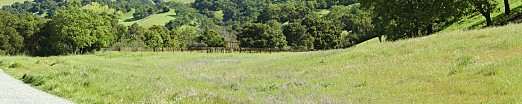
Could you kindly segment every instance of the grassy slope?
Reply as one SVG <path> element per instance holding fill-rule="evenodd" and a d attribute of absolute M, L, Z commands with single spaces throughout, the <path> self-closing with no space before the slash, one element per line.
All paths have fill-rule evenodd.
<path fill-rule="evenodd" d="M 457 31 L 449 33 L 441 33 L 425 37 L 394 42 L 380 43 L 374 40 L 359 45 L 350 49 L 313 52 L 261 54 L 221 54 L 187 53 L 178 52 L 172 53 L 100 53 L 92 55 L 51 57 L 39 58 L 22 56 L 12 57 L 0 57 L 0 68 L 16 78 L 21 78 L 25 73 L 35 78 L 34 82 L 43 81 L 42 85 L 34 87 L 56 95 L 81 103 L 111 103 L 148 102 L 157 103 L 180 102 L 236 102 L 275 103 L 280 102 L 303 103 L 323 103 L 327 102 L 350 103 L 503 103 L 521 103 L 522 87 L 522 73 L 520 69 L 522 65 L 522 25 L 509 25 L 505 27 L 468 31 Z"/>
<path fill-rule="evenodd" d="M 176 15 L 175 10 L 171 10 L 170 12 L 165 13 L 155 14 L 143 19 L 131 21 L 125 22 L 125 20 L 130 19 L 134 18 L 133 17 L 134 9 L 133 11 L 123 14 L 122 19 L 120 20 L 123 25 L 128 26 L 133 25 L 131 24 L 137 23 L 141 26 L 148 27 L 150 27 L 154 25 L 164 25 L 169 21 L 174 19 L 176 18 L 172 17 Z M 166 1 L 172 1 L 184 3 L 190 3 L 196 1 L 194 0 L 163 0 Z"/>
<path fill-rule="evenodd" d="M 121 20 L 120 20 L 123 25 L 128 26 L 133 25 L 131 24 L 137 23 L 141 26 L 146 27 L 150 27 L 154 25 L 164 25 L 171 20 L 175 19 L 174 15 L 175 16 L 176 15 L 175 10 L 171 10 L 171 11 L 165 13 L 155 14 L 154 14 L 143 19 L 133 21 L 125 22 L 125 20 L 130 19 L 134 18 L 133 17 L 134 9 L 133 11 L 126 13 L 124 13 Z"/>
<path fill-rule="evenodd" d="M 29 0 L 0 0 L 0 9 L 1 7 L 1 6 L 8 5 L 10 5 L 16 2 L 24 3 L 22 2 L 27 1 Z"/>
<path fill-rule="evenodd" d="M 443 31 L 450 31 L 462 29 L 475 29 L 480 28 L 486 26 L 485 18 L 481 15 L 479 13 L 475 13 L 475 14 L 468 16 L 462 17 L 464 18 L 460 21 L 451 25 Z M 500 10 L 491 14 L 491 15 L 493 19 L 498 16 L 503 16 L 504 12 L 505 12 L 504 7 L 505 7 L 503 3 L 504 0 L 496 0 L 498 3 L 498 10 Z M 509 0 L 510 4 L 510 9 L 511 7 L 512 12 L 517 13 L 517 10 L 512 10 L 521 7 L 522 7 L 522 0 Z M 493 20 L 495 21 L 493 22 L 499 22 L 497 21 Z"/>

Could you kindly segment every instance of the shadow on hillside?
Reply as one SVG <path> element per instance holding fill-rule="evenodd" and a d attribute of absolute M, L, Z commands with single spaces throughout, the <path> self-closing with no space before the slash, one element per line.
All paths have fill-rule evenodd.
<path fill-rule="evenodd" d="M 176 18 L 179 16 L 176 15 L 168 15 L 168 16 Z"/>
<path fill-rule="evenodd" d="M 519 7 L 512 9 L 511 8 L 511 13 L 508 15 L 507 15 L 504 13 L 502 13 L 494 17 L 492 17 L 492 20 L 495 26 L 501 26 L 506 25 L 510 23 L 522 23 L 522 6 L 519 6 Z M 485 21 L 481 21 L 471 26 L 469 29 L 474 29 L 483 27 L 486 24 Z"/>
<path fill-rule="evenodd" d="M 131 22 L 136 21 L 141 19 L 139 18 L 132 18 L 124 20 L 124 22 Z"/>
<path fill-rule="evenodd" d="M 452 19 L 440 22 L 440 24 L 435 31 L 441 31 L 449 27 L 454 24 L 461 24 L 465 22 L 464 20 L 469 19 L 471 19 L 477 16 L 477 15 L 481 15 L 478 13 L 472 13 L 472 14 L 466 17 L 456 19 Z M 439 24 L 438 22 L 437 24 Z"/>
<path fill-rule="evenodd" d="M 508 15 L 507 15 L 504 13 L 500 14 L 499 16 L 495 17 L 492 19 L 496 25 L 506 25 L 510 23 L 522 23 L 522 6 L 519 6 L 519 7 L 512 9 L 510 14 Z"/>
<path fill-rule="evenodd" d="M 479 22 L 474 24 L 470 27 L 467 29 L 474 29 L 481 28 L 485 26 L 486 26 L 486 21 L 481 21 Z M 494 20 L 493 23 L 495 24 Z M 482 18 L 484 18 L 483 16 Z"/>

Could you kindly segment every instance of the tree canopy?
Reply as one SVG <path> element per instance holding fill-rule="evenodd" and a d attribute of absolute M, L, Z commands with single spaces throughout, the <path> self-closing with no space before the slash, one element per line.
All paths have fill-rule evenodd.
<path fill-rule="evenodd" d="M 62 8 L 54 13 L 55 17 L 44 27 L 45 31 L 42 31 L 41 36 L 42 40 L 40 40 L 41 47 L 37 47 L 37 51 L 39 51 L 34 54 L 43 55 L 58 55 L 72 53 L 80 53 L 91 52 L 99 49 L 103 47 L 107 47 L 111 45 L 114 41 L 114 36 L 111 31 L 112 27 L 112 18 L 109 16 L 96 13 L 94 11 L 77 8 Z"/>
<path fill-rule="evenodd" d="M 250 23 L 242 26 L 242 28 L 239 32 L 237 37 L 240 42 L 240 46 L 242 47 L 261 48 L 283 48 L 287 43 L 286 38 L 282 33 L 282 31 L 280 31 L 279 27 L 272 27 L 266 24 L 256 23 Z"/>
<path fill-rule="evenodd" d="M 11 55 L 26 54 L 41 56 L 90 53 L 107 47 L 133 47 L 133 50 L 146 49 L 153 49 L 178 48 L 185 49 L 195 47 L 233 47 L 262 48 L 289 48 L 301 50 L 318 50 L 346 48 L 377 37 L 389 41 L 411 38 L 429 35 L 441 30 L 458 21 L 464 21 L 462 17 L 479 14 L 485 18 L 485 23 L 489 26 L 494 25 L 491 13 L 499 11 L 497 0 L 401 0 L 392 2 L 385 0 L 237 0 L 196 0 L 192 3 L 182 3 L 174 1 L 152 0 L 35 0 L 3 6 L 0 10 L 0 54 L 7 54 Z M 143 27 L 136 23 L 129 26 L 121 24 L 119 19 L 125 13 L 133 11 L 131 19 L 124 20 L 138 20 L 146 18 L 154 14 L 159 14 L 175 10 L 176 15 L 167 15 L 175 18 L 161 24 L 156 24 L 151 27 Z M 509 0 L 504 0 L 505 13 L 509 15 Z"/>

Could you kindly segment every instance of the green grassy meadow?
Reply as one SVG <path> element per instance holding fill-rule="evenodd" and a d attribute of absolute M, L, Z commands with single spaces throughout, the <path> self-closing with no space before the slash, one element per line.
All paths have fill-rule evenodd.
<path fill-rule="evenodd" d="M 450 31 L 464 29 L 477 29 L 486 26 L 486 19 L 481 14 L 477 12 L 467 16 L 464 16 L 461 20 L 456 22 L 456 23 L 450 25 L 445 29 L 442 31 Z M 492 17 L 494 23 L 497 23 L 504 20 L 501 20 L 506 18 L 504 16 L 503 18 L 505 12 L 504 5 L 504 0 L 495 0 L 498 4 L 498 8 L 496 12 L 491 13 L 491 17 Z M 522 12 L 522 0 L 509 0 L 511 11 L 514 15 L 521 14 Z M 510 17 L 516 17 L 514 16 L 507 16 Z"/>
<path fill-rule="evenodd" d="M 120 23 L 126 26 L 129 26 L 135 23 L 139 24 L 141 26 L 146 27 L 150 27 L 154 25 L 164 25 L 171 20 L 174 20 L 176 15 L 175 10 L 172 10 L 168 12 L 164 13 L 154 14 L 145 18 L 137 20 L 132 20 L 134 18 L 133 16 L 134 10 L 133 10 L 130 12 L 124 13 L 121 18 L 120 21 Z M 196 0 L 164 0 L 165 2 L 170 1 L 172 1 L 184 3 L 191 3 L 195 1 Z M 127 20 L 131 20 L 133 21 L 125 21 Z"/>
<path fill-rule="evenodd" d="M 166 13 L 154 14 L 146 18 L 138 20 L 129 21 L 125 21 L 125 20 L 134 18 L 133 17 L 134 9 L 133 11 L 126 13 L 125 13 L 121 16 L 120 23 L 126 26 L 129 26 L 135 23 L 137 23 L 141 26 L 148 27 L 150 27 L 154 25 L 163 25 L 169 21 L 175 19 L 174 15 L 175 16 L 176 15 L 175 10 L 171 10 L 171 11 Z M 6 5 L 10 5 L 16 2 L 20 2 L 22 3 L 28 0 L 0 0 L 0 7 Z M 193 0 L 164 0 L 167 1 L 173 1 L 185 3 L 190 3 L 195 1 Z"/>
<path fill-rule="evenodd" d="M 13 4 L 17 2 L 23 3 L 25 1 L 29 1 L 27 0 L 0 0 L 0 9 L 1 7 L 2 6 L 9 5 Z"/>
<path fill-rule="evenodd" d="M 258 53 L 254 54 L 242 53 L 226 53 L 216 54 L 181 52 L 163 52 L 159 53 L 147 52 L 104 52 L 88 55 L 80 55 L 45 57 L 11 56 L 0 56 L 0 68 L 10 75 L 29 83 L 36 88 L 73 101 L 77 103 L 521 103 L 522 91 L 522 63 L 522 25 L 510 25 L 503 27 L 488 28 L 477 30 L 446 32 L 424 37 L 391 42 L 380 43 L 375 39 L 348 49 L 309 52 L 281 53 Z"/>
<path fill-rule="evenodd" d="M 129 26 L 135 23 L 139 24 L 141 26 L 146 27 L 150 27 L 154 25 L 164 25 L 171 20 L 175 19 L 176 14 L 174 9 L 168 12 L 164 13 L 154 14 L 143 19 L 131 21 L 124 21 L 126 20 L 135 18 L 133 16 L 134 10 L 133 10 L 130 12 L 124 13 L 122 17 L 122 19 L 120 19 L 120 23 L 121 23 L 126 26 Z"/>

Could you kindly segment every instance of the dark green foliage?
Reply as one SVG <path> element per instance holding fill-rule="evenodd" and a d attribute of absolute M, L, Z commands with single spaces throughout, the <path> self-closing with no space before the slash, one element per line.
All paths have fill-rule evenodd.
<path fill-rule="evenodd" d="M 142 19 L 151 15 L 155 13 L 156 13 L 156 9 L 155 9 L 151 7 L 145 6 L 147 7 L 140 7 L 136 9 L 134 15 L 133 13 L 134 19 Z"/>
<path fill-rule="evenodd" d="M 114 26 L 112 30 L 112 32 L 114 35 L 115 41 L 118 42 L 122 41 L 124 39 L 128 32 L 127 33 L 128 27 L 127 27 L 123 25 L 119 24 L 115 26 Z"/>
<path fill-rule="evenodd" d="M 162 45 L 159 46 L 163 47 L 177 47 L 178 45 L 177 38 L 177 34 L 174 34 L 172 33 L 164 27 L 162 26 L 155 25 L 149 28 L 150 31 L 151 29 L 151 31 L 156 33 L 159 34 L 162 40 Z"/>
<path fill-rule="evenodd" d="M 336 23 L 333 22 L 335 21 L 328 20 L 321 18 L 317 15 L 309 15 L 301 21 L 301 25 L 303 25 L 307 26 L 307 33 L 314 37 L 314 48 L 317 49 L 333 49 L 342 47 L 341 44 L 341 38 L 342 28 L 341 30 L 342 24 Z"/>
<path fill-rule="evenodd" d="M 137 23 L 132 24 L 131 27 L 130 25 L 128 29 L 128 33 L 125 37 L 125 39 L 133 40 L 138 41 L 144 40 L 145 38 L 144 34 L 145 28 L 144 29 L 141 25 L 140 27 Z"/>
<path fill-rule="evenodd" d="M 150 30 L 145 30 L 144 33 L 145 39 L 144 41 L 146 45 L 150 48 L 154 49 L 154 51 L 157 51 L 155 50 L 163 45 L 163 40 L 160 34 L 154 31 Z"/>
<path fill-rule="evenodd" d="M 264 2 L 260 2 L 257 0 L 232 0 L 228 1 L 225 1 L 218 3 L 223 6 L 220 6 L 223 11 L 223 21 L 227 24 L 232 24 L 236 22 L 243 23 L 251 22 L 255 21 L 258 16 L 259 16 L 261 11 L 265 4 Z"/>
<path fill-rule="evenodd" d="M 207 45 L 205 46 L 212 47 L 225 47 L 227 44 L 224 36 L 217 34 L 219 33 L 213 30 L 208 30 L 210 29 L 206 28 L 202 35 L 196 38 L 198 42 L 199 43 L 203 43 Z"/>
<path fill-rule="evenodd" d="M 114 41 L 114 36 L 111 31 L 113 26 L 112 19 L 109 15 L 103 14 L 99 14 L 89 10 L 85 10 L 78 8 L 73 7 L 69 8 L 64 8 L 59 10 L 55 13 L 55 17 L 44 27 L 45 31 L 41 32 L 39 38 L 38 36 L 39 47 L 36 47 L 36 52 L 33 52 L 34 55 L 42 56 L 55 55 L 60 55 L 72 53 L 81 53 L 92 52 L 101 48 L 110 46 Z"/>
<path fill-rule="evenodd" d="M 497 0 L 469 0 L 469 1 L 474 8 L 475 11 L 478 12 L 485 17 L 487 25 L 488 26 L 493 26 L 493 24 L 491 14 L 492 12 L 497 11 L 499 10 L 497 6 L 498 6 L 498 2 L 495 1 Z"/>
<path fill-rule="evenodd" d="M 377 31 L 382 34 L 386 34 L 388 40 L 396 40 L 404 38 L 415 37 L 432 34 L 434 29 L 433 28 L 437 22 L 446 21 L 457 18 L 457 19 L 465 13 L 468 7 L 467 0 L 429 0 L 419 1 L 403 0 L 394 2 L 390 2 L 386 0 L 364 0 L 360 1 L 362 6 L 366 7 L 366 9 L 370 9 L 375 13 L 374 23 L 377 27 L 381 27 Z"/>
<path fill-rule="evenodd" d="M 16 30 L 19 19 L 14 15 L 8 13 L 2 12 L 0 12 L 0 50 L 3 50 L 7 52 L 4 52 L 11 55 L 16 54 L 22 53 L 24 44 L 23 45 L 24 38 Z"/>
<path fill-rule="evenodd" d="M 179 42 L 179 47 L 182 48 L 191 48 L 193 46 L 199 46 L 197 44 L 196 38 L 200 36 L 199 30 L 200 29 L 195 27 L 189 26 L 185 26 L 178 28 L 174 30 L 173 30 L 171 34 L 177 34 Z"/>
<path fill-rule="evenodd" d="M 458 19 L 473 10 L 485 16 L 488 25 L 492 25 L 490 13 L 497 10 L 495 0 L 425 0 L 417 1 L 407 0 L 392 2 L 384 0 L 266 0 L 197 0 L 193 3 L 185 4 L 173 1 L 165 2 L 161 0 L 34 0 L 2 7 L 0 15 L 0 52 L 11 55 L 28 53 L 34 55 L 42 56 L 92 52 L 104 47 L 127 47 L 161 49 L 170 48 L 186 48 L 202 46 L 221 47 L 228 45 L 227 42 L 239 42 L 241 47 L 260 48 L 282 48 L 288 46 L 298 50 L 332 49 L 349 47 L 373 38 L 385 35 L 387 40 L 393 40 L 428 35 L 444 28 L 441 24 L 445 24 Z M 118 19 L 121 14 L 115 12 L 102 11 L 106 9 L 80 8 L 97 3 L 100 6 L 106 6 L 113 10 L 124 12 L 135 10 L 134 19 L 141 19 L 157 13 L 176 11 L 175 19 L 170 21 L 163 26 L 153 26 L 147 29 L 135 24 L 128 27 L 118 24 Z M 332 12 L 325 15 L 319 15 L 315 12 L 327 9 Z M 218 19 L 215 12 L 222 11 L 223 17 Z M 32 14 L 46 15 L 47 20 Z"/>
<path fill-rule="evenodd" d="M 275 4 L 271 4 L 264 8 L 259 17 L 257 18 L 259 22 L 265 22 L 269 20 L 276 20 L 280 22 L 285 22 L 296 19 L 300 19 L 311 13 L 312 13 L 312 8 L 309 8 L 307 4 L 303 2 L 297 2 L 293 3 Z"/>
<path fill-rule="evenodd" d="M 367 10 L 361 9 L 359 4 L 352 4 L 354 5 L 346 6 L 335 6 L 331 7 L 332 12 L 325 16 L 326 18 L 327 19 L 335 21 L 335 23 L 343 23 L 343 30 L 347 31 L 346 36 L 342 36 L 343 42 L 343 47 L 348 47 L 371 39 L 377 37 L 381 40 L 381 34 L 376 33 L 374 24 L 372 24 L 372 16 L 373 16 L 372 12 L 371 12 Z"/>
<path fill-rule="evenodd" d="M 179 19 L 170 20 L 166 25 L 165 23 L 165 27 L 169 30 L 177 29 L 178 28 L 186 24 L 187 24 L 187 20 L 186 22 L 183 18 L 177 18 Z"/>
<path fill-rule="evenodd" d="M 44 82 L 43 78 L 42 80 L 41 77 L 37 76 L 31 74 L 31 75 L 24 74 L 21 79 L 24 83 L 30 84 L 35 86 L 39 86 L 43 84 Z"/>
<path fill-rule="evenodd" d="M 24 37 L 24 41 L 25 51 L 29 54 L 33 54 L 30 52 L 34 52 L 36 50 L 34 50 L 38 45 L 36 42 L 37 39 L 38 41 L 38 32 L 42 31 L 42 29 L 46 24 L 49 21 L 39 16 L 38 16 L 27 14 L 22 14 L 17 16 L 20 18 L 20 22 L 18 30 L 20 34 Z"/>
<path fill-rule="evenodd" d="M 311 50 L 314 49 L 313 45 L 314 39 L 311 35 L 307 33 L 307 27 L 298 23 L 290 23 L 288 24 L 287 24 L 282 27 L 283 33 L 285 35 L 287 42 L 288 40 L 288 45 L 295 49 Z"/>
<path fill-rule="evenodd" d="M 195 0 L 195 1 L 192 5 L 195 9 L 202 10 L 210 10 L 215 11 L 219 9 L 220 8 L 219 5 L 219 1 L 217 0 Z"/>
<path fill-rule="evenodd" d="M 40 27 L 41 29 L 47 20 L 44 20 L 40 17 L 32 15 L 26 14 L 13 15 L 9 13 L 4 12 L 0 12 L 0 31 L 0 45 L 0 50 L 4 50 L 6 54 L 14 55 L 17 54 L 22 54 L 26 52 L 27 51 L 32 49 L 34 45 L 34 43 L 32 39 L 35 33 L 40 31 Z"/>
<path fill-rule="evenodd" d="M 237 38 L 240 42 L 240 46 L 242 47 L 257 48 L 283 48 L 287 43 L 286 38 L 283 34 L 279 27 L 272 27 L 266 24 L 254 23 L 249 23 L 242 26 L 242 29 L 240 29 Z"/>

